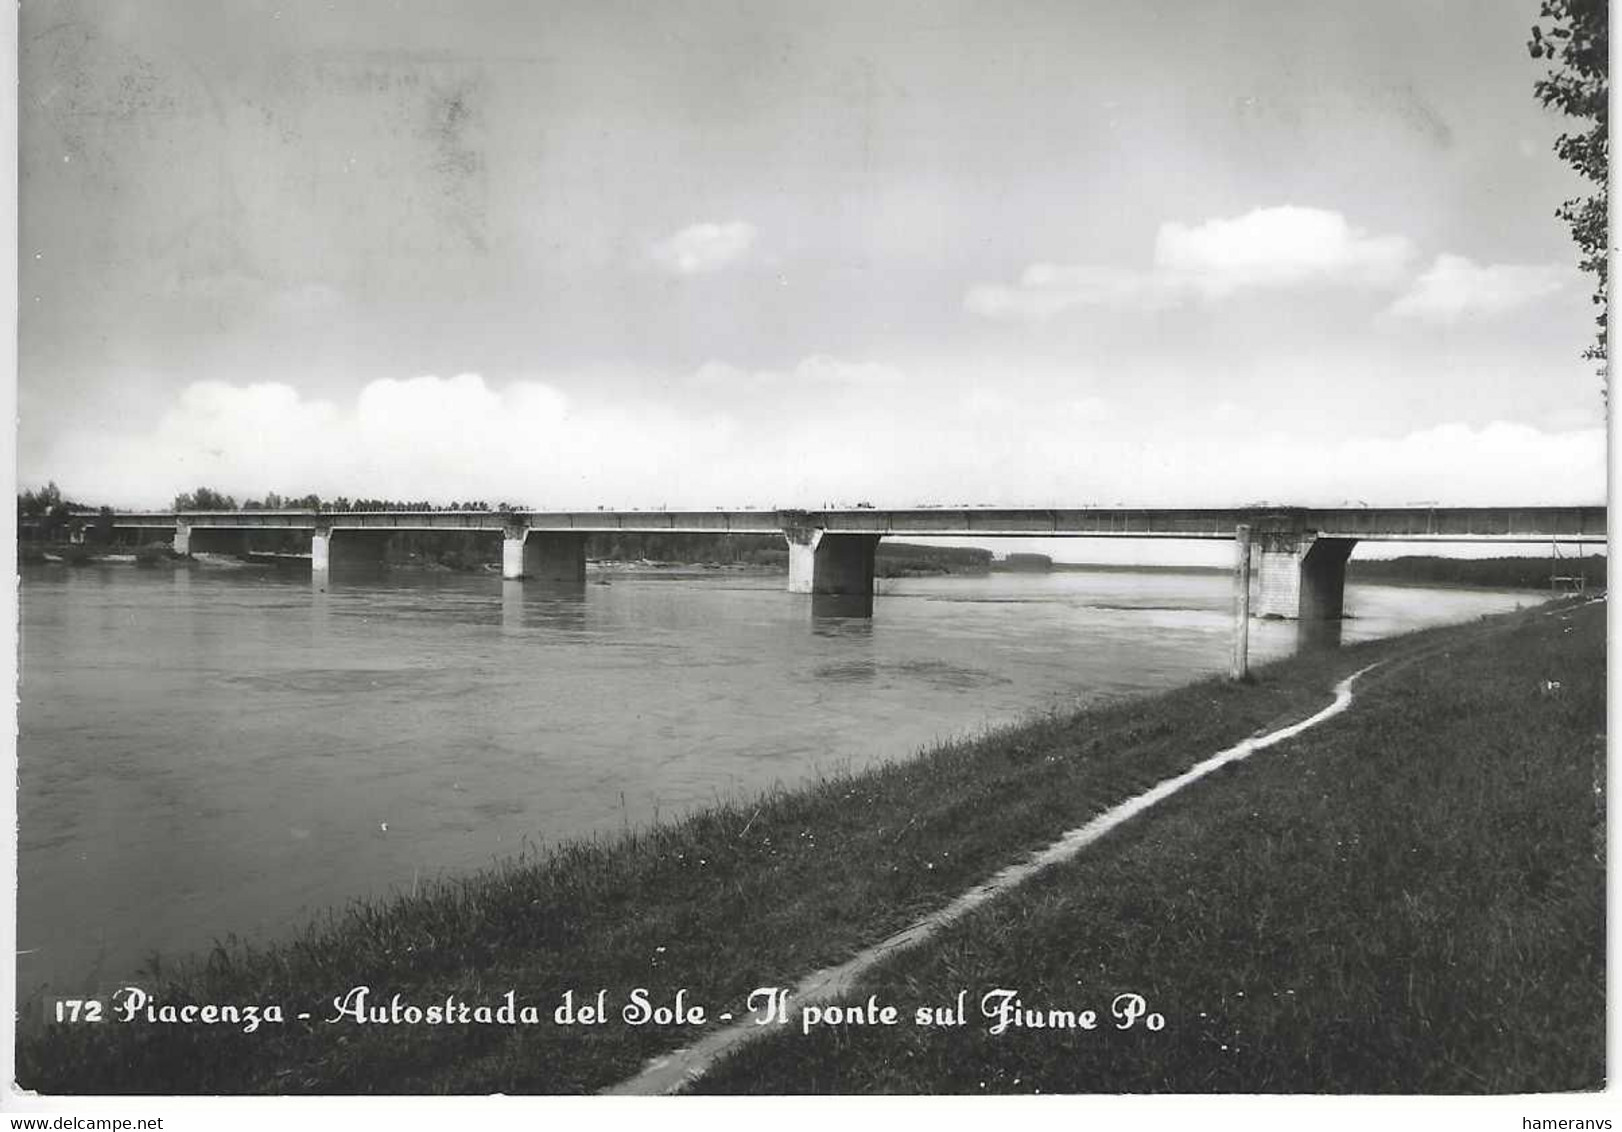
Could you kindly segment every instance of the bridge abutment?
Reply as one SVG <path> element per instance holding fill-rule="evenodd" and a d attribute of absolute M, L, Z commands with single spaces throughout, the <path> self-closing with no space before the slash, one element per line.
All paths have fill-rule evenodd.
<path fill-rule="evenodd" d="M 871 616 L 875 571 L 876 549 L 881 536 L 869 534 L 835 534 L 816 528 L 787 528 L 784 532 L 789 552 L 789 592 L 853 599 L 846 607 L 850 616 Z"/>
<path fill-rule="evenodd" d="M 526 578 L 557 582 L 584 582 L 586 574 L 586 533 L 563 531 L 535 531 L 525 527 L 509 527 L 504 534 L 502 564 L 503 579 L 513 580 Z"/>

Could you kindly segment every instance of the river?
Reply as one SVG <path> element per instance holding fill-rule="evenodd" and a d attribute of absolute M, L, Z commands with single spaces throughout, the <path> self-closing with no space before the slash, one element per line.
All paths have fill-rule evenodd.
<path fill-rule="evenodd" d="M 781 577 L 716 572 L 595 574 L 585 586 L 561 589 L 476 575 L 400 571 L 313 587 L 309 576 L 278 570 L 27 566 L 21 590 L 18 992 L 103 993 L 133 976 L 147 955 L 198 950 L 231 933 L 255 941 L 279 937 L 354 897 L 387 894 L 556 841 L 672 818 L 697 806 L 909 754 L 926 745 L 1047 710 L 1180 685 L 1226 668 L 1230 647 L 1230 581 L 1220 574 L 1109 571 L 882 580 L 872 621 L 814 617 L 810 599 L 787 594 Z M 1343 631 L 1346 642 L 1513 609 L 1540 600 L 1538 593 L 1351 585 Z M 1254 622 L 1252 659 L 1283 657 L 1297 646 L 1293 623 Z"/>

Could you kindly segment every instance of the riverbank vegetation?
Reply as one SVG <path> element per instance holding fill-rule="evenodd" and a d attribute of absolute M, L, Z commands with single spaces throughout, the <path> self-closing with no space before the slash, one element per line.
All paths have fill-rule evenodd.
<path fill-rule="evenodd" d="M 148 567 L 179 564 L 183 562 L 168 543 L 146 543 L 121 546 L 95 545 L 83 543 L 30 540 L 18 545 L 18 561 L 20 565 L 34 565 L 55 563 L 73 566 L 88 566 L 109 563 L 128 563 Z"/>
<path fill-rule="evenodd" d="M 1119 989 L 1143 993 L 1167 1021 L 1158 1034 L 1029 1034 L 988 1041 L 976 1025 L 957 1032 L 826 1033 L 747 1048 L 703 1085 L 722 1090 L 1162 1090 L 1487 1091 L 1592 1086 L 1603 1066 L 1603 889 L 1604 615 L 1597 605 L 1552 616 L 1528 613 L 1308 655 L 1258 669 L 1253 684 L 1209 680 L 1173 692 L 1049 716 L 872 769 L 828 775 L 800 789 L 716 806 L 673 823 L 549 849 L 408 895 L 363 901 L 272 944 L 223 941 L 208 956 L 155 963 L 137 983 L 159 1003 L 281 1004 L 288 1019 L 244 1034 L 239 1026 L 151 1022 L 53 1023 L 42 1001 L 24 1002 L 17 1074 L 23 1086 L 51 1093 L 574 1092 L 597 1090 L 634 1074 L 645 1059 L 694 1040 L 692 1027 L 624 1024 L 618 1011 L 636 988 L 744 1017 L 746 995 L 848 958 L 1088 818 L 1250 734 L 1310 715 L 1344 674 L 1377 660 L 1348 716 L 1218 775 L 1109 837 L 1081 860 L 978 912 L 925 951 L 896 958 L 872 985 L 904 1005 L 946 1003 L 959 987 L 1018 986 L 1029 1004 L 1066 1005 Z M 333 999 L 367 985 L 375 1004 L 501 1003 L 507 991 L 539 1009 L 541 1025 L 333 1023 Z M 568 991 L 577 1007 L 603 991 L 608 1022 L 557 1027 L 552 1014 Z"/>
<path fill-rule="evenodd" d="M 1585 589 L 1603 590 L 1607 583 L 1607 558 L 1603 555 L 1573 555 L 1565 557 L 1502 557 L 1478 559 L 1465 559 L 1436 556 L 1408 556 L 1390 559 L 1351 559 L 1348 564 L 1347 581 L 1372 583 L 1539 589 L 1575 588 L 1571 580 L 1580 578 Z"/>

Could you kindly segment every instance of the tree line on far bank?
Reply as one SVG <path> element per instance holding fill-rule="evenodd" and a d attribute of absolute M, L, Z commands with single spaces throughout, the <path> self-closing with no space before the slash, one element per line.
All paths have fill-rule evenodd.
<path fill-rule="evenodd" d="M 327 501 L 313 493 L 297 496 L 269 492 L 261 499 L 247 498 L 239 506 L 234 496 L 201 486 L 196 491 L 178 494 L 173 500 L 172 511 L 229 511 L 290 510 L 331 512 L 388 511 L 442 512 L 449 511 L 521 511 L 529 509 L 522 504 L 500 501 L 493 506 L 484 500 L 456 501 L 446 505 L 424 500 L 407 501 L 376 498 L 349 498 L 343 495 Z"/>
<path fill-rule="evenodd" d="M 1504 557 L 1477 559 L 1464 559 L 1433 556 L 1412 556 L 1389 559 L 1352 559 L 1348 564 L 1348 580 L 1375 583 L 1389 582 L 1498 588 L 1551 588 L 1551 578 L 1581 577 L 1586 589 L 1601 589 L 1607 585 L 1607 559 L 1604 555 L 1588 554 L 1553 557 Z"/>

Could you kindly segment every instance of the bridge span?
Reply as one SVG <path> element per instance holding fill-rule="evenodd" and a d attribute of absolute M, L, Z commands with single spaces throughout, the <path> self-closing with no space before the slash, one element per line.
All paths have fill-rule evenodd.
<path fill-rule="evenodd" d="M 871 616 L 876 546 L 887 536 L 1152 538 L 1230 540 L 1237 544 L 1236 612 L 1261 615 L 1324 621 L 1342 616 L 1346 562 L 1358 540 L 1602 544 L 1608 539 L 1606 506 L 1548 507 L 1298 507 L 1264 504 L 1230 508 L 847 508 L 816 510 L 348 511 L 275 510 L 121 512 L 80 518 L 121 528 L 171 532 L 176 553 L 241 553 L 253 531 L 309 531 L 312 569 L 319 577 L 338 564 L 381 560 L 386 540 L 395 531 L 499 531 L 504 579 L 584 580 L 587 540 L 594 532 L 772 534 L 784 536 L 789 550 L 789 591 L 852 599 L 846 606 L 856 616 Z"/>

